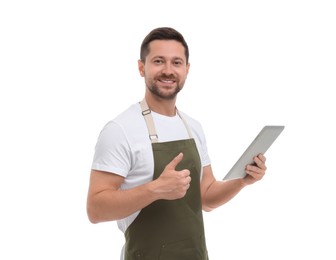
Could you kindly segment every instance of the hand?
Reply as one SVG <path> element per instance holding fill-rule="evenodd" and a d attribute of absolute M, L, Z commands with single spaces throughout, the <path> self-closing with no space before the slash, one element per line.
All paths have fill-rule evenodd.
<path fill-rule="evenodd" d="M 263 154 L 259 154 L 259 155 L 253 158 L 253 159 L 255 163 L 246 166 L 246 172 L 247 174 L 244 179 L 243 179 L 246 185 L 253 184 L 253 183 L 262 179 L 266 172 L 267 168 L 265 164 L 266 160 L 266 158 Z"/>
<path fill-rule="evenodd" d="M 181 153 L 175 157 L 169 164 L 167 164 L 164 170 L 158 179 L 155 180 L 156 184 L 157 184 L 156 188 L 156 192 L 160 193 L 160 198 L 170 200 L 178 199 L 184 197 L 186 193 L 190 186 L 191 179 L 190 175 L 190 171 L 188 169 L 184 169 L 180 171 L 175 170 L 176 166 L 181 162 L 183 158 L 183 154 Z"/>

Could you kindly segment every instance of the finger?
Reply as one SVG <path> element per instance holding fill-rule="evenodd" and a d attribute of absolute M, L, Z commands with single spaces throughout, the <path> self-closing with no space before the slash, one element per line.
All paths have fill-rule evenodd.
<path fill-rule="evenodd" d="M 267 158 L 259 158 L 261 157 L 260 155 L 255 157 L 254 156 L 254 161 L 257 167 L 259 167 L 261 169 L 266 170 L 266 167 L 265 162 L 266 161 L 262 160 Z"/>
<path fill-rule="evenodd" d="M 182 176 L 180 177 L 187 178 L 189 177 L 190 179 L 190 171 L 187 169 L 183 169 L 185 170 L 181 170 L 179 174 Z"/>
<path fill-rule="evenodd" d="M 189 184 L 190 184 L 191 180 L 191 178 L 192 177 L 188 176 L 184 179 L 186 179 L 186 183 Z"/>
<path fill-rule="evenodd" d="M 256 181 L 261 180 L 263 177 L 265 173 L 263 172 L 257 172 L 253 170 L 248 170 L 247 167 L 245 172 L 248 174 L 246 175 L 250 177 L 248 178 L 252 178 Z M 260 171 L 262 170 L 258 168 Z"/>
<path fill-rule="evenodd" d="M 175 170 L 176 166 L 182 161 L 183 157 L 183 153 L 179 153 L 171 162 L 166 165 L 166 169 L 170 169 Z"/>
<path fill-rule="evenodd" d="M 250 165 L 249 164 L 246 168 L 245 172 L 251 177 L 255 180 L 261 180 L 265 174 L 265 170 L 262 170 L 262 169 L 255 166 Z"/>
<path fill-rule="evenodd" d="M 252 173 L 263 174 L 265 171 L 266 170 L 257 166 L 251 165 L 247 165 L 245 169 L 246 172 L 250 174 Z"/>
<path fill-rule="evenodd" d="M 265 163 L 266 162 L 266 158 L 263 154 L 259 154 L 258 157 L 261 161 Z"/>

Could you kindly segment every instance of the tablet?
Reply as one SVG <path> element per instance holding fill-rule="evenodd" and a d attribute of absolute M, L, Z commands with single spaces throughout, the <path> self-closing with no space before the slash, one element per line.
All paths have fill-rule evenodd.
<path fill-rule="evenodd" d="M 274 126 L 266 125 L 262 129 L 252 142 L 238 160 L 233 166 L 223 179 L 224 180 L 228 180 L 242 178 L 246 176 L 246 172 L 245 171 L 246 165 L 254 163 L 253 158 L 254 157 L 261 153 L 265 154 L 268 149 L 282 132 L 285 126 L 279 125 L 272 125 Z"/>

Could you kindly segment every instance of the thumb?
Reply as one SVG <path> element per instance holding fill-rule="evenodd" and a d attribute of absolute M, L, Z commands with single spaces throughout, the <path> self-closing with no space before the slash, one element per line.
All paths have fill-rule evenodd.
<path fill-rule="evenodd" d="M 182 161 L 183 157 L 183 153 L 179 153 L 171 162 L 167 164 L 166 168 L 168 169 L 175 170 L 175 167 Z"/>

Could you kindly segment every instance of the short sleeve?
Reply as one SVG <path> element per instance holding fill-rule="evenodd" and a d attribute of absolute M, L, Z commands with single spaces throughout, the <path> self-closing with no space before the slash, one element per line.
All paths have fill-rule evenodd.
<path fill-rule="evenodd" d="M 131 161 L 130 149 L 128 144 L 127 139 L 122 127 L 114 121 L 110 121 L 110 122 L 106 124 L 100 133 L 95 147 L 95 151 L 92 165 L 92 169 L 96 170 L 109 172 L 117 174 L 126 177 L 131 167 L 130 163 Z"/>

